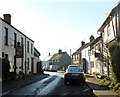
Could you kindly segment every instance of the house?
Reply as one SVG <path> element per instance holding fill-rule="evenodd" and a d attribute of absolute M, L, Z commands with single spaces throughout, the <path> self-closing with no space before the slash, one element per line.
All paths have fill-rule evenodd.
<path fill-rule="evenodd" d="M 89 48 L 89 43 L 84 44 L 86 43 L 83 41 L 81 43 L 81 47 L 75 51 L 72 55 L 73 64 L 76 65 L 77 65 L 82 68 L 83 68 L 83 69 L 85 73 L 88 72 L 89 68 L 88 70 L 89 62 L 89 58 L 88 54 Z"/>
<path fill-rule="evenodd" d="M 2 59 L 7 58 L 8 58 L 8 59 L 10 63 L 10 72 L 14 72 L 18 74 L 21 71 L 26 74 L 28 74 L 32 72 L 32 68 L 35 64 L 34 61 L 34 41 L 28 37 L 16 28 L 15 27 L 11 25 L 11 15 L 9 14 L 4 14 L 4 19 L 0 18 L 0 37 L 1 37 L 1 34 L 2 36 L 2 38 L 0 38 L 0 39 L 1 44 L 0 42 L 0 47 L 2 47 Z M 32 63 L 32 66 L 31 65 Z"/>
<path fill-rule="evenodd" d="M 67 67 L 69 67 L 67 66 L 71 64 L 71 57 L 66 53 L 68 52 L 63 52 L 61 51 L 63 50 L 59 49 L 58 53 L 54 54 L 50 59 L 49 61 L 52 62 L 50 64 L 54 65 L 58 65 L 58 70 L 66 70 Z"/>
<path fill-rule="evenodd" d="M 45 57 L 42 61 L 42 67 L 47 66 L 49 66 L 51 62 L 50 60 L 52 56 L 52 54 L 51 56 L 49 52 L 49 55 Z"/>
<path fill-rule="evenodd" d="M 41 65 L 40 55 L 41 55 L 39 51 L 34 47 L 34 58 L 31 60 L 34 60 L 34 63 L 31 64 L 31 72 L 34 73 L 40 73 L 41 71 L 40 72 L 41 68 L 42 63 Z"/>
<path fill-rule="evenodd" d="M 89 65 L 89 50 L 90 46 L 89 48 L 89 43 L 85 43 L 87 44 L 83 45 L 83 47 L 81 51 L 82 55 L 82 59 L 81 64 L 83 69 L 85 73 L 90 72 Z"/>
<path fill-rule="evenodd" d="M 106 61 L 102 63 L 105 63 L 103 64 L 107 66 L 107 73 L 108 77 L 110 73 L 110 68 L 111 68 L 109 64 L 109 58 L 108 54 L 109 56 L 107 49 L 108 49 L 108 45 L 114 42 L 119 41 L 120 41 L 120 1 L 111 11 L 103 23 L 100 27 L 97 32 L 102 36 L 102 45 L 103 53 L 102 51 L 103 56 L 103 60 L 104 60 Z"/>
<path fill-rule="evenodd" d="M 101 50 L 101 36 L 100 36 L 95 39 L 93 35 L 90 36 L 90 40 L 89 47 L 90 45 L 89 54 L 89 69 L 90 73 L 101 73 L 103 69 L 102 70 L 103 66 L 102 62 L 101 59 L 102 61 Z M 105 70 L 105 65 L 104 68 Z"/>

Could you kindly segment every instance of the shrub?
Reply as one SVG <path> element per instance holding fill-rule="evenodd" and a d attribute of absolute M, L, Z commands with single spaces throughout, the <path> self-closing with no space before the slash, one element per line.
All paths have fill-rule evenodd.
<path fill-rule="evenodd" d="M 113 87 L 113 91 L 115 91 L 119 89 L 120 85 L 120 83 L 118 83 Z"/>
<path fill-rule="evenodd" d="M 120 42 L 116 42 L 111 44 L 108 46 L 109 55 L 110 59 L 110 65 L 112 68 L 111 67 L 112 71 L 112 76 L 116 81 L 120 82 L 120 60 L 119 60 L 120 46 L 117 44 Z"/>
<path fill-rule="evenodd" d="M 111 83 L 111 81 L 107 80 L 105 82 L 106 87 L 107 85 L 108 87 Z"/>
<path fill-rule="evenodd" d="M 100 82 L 100 84 L 104 85 L 105 81 L 105 79 L 102 79 Z"/>

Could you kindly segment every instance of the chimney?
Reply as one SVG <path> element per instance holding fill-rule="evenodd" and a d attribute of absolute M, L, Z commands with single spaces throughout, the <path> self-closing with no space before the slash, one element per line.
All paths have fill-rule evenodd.
<path fill-rule="evenodd" d="M 50 52 L 49 55 L 50 57 Z"/>
<path fill-rule="evenodd" d="M 94 36 L 92 34 L 90 37 L 90 43 L 93 39 L 94 41 Z"/>
<path fill-rule="evenodd" d="M 85 43 L 83 40 L 81 43 L 81 47 L 86 44 Z"/>
<path fill-rule="evenodd" d="M 7 23 L 11 25 L 11 15 L 9 14 L 4 14 L 3 17 L 4 15 L 4 19 Z"/>
<path fill-rule="evenodd" d="M 60 55 L 62 52 L 62 50 L 60 48 L 58 52 Z"/>

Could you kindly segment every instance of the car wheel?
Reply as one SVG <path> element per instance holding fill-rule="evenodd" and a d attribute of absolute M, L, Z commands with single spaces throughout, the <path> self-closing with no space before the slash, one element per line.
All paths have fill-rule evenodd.
<path fill-rule="evenodd" d="M 65 85 L 67 85 L 67 81 L 66 80 L 64 81 Z"/>
<path fill-rule="evenodd" d="M 86 83 L 84 80 L 82 84 L 85 85 Z"/>

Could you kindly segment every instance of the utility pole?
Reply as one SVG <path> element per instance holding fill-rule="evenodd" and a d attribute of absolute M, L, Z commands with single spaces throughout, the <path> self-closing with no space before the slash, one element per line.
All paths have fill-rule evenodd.
<path fill-rule="evenodd" d="M 70 61 L 72 65 L 72 54 L 71 56 L 72 50 L 70 48 L 70 55 L 71 61 Z"/>

